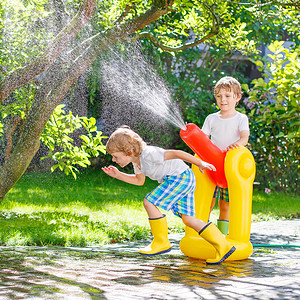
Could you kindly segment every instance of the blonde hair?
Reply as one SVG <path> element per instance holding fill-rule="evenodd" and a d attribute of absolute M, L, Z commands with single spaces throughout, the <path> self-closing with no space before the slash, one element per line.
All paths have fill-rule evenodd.
<path fill-rule="evenodd" d="M 214 88 L 214 95 L 218 94 L 221 89 L 227 89 L 231 91 L 238 96 L 241 95 L 242 95 L 242 90 L 239 81 L 234 78 L 230 76 L 226 76 L 222 78 L 221 78 L 216 84 Z"/>
<path fill-rule="evenodd" d="M 127 126 L 121 126 L 116 130 L 112 133 L 106 144 L 106 151 L 110 154 L 117 152 L 122 152 L 126 155 L 131 155 L 138 156 L 141 154 L 144 147 L 145 143 L 141 137 L 131 129 Z"/>

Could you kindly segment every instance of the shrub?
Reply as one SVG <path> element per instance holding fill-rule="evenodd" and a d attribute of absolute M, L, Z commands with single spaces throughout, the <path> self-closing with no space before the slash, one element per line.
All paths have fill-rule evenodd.
<path fill-rule="evenodd" d="M 251 110 L 249 114 L 251 125 L 251 142 L 252 148 L 257 164 L 257 173 L 256 180 L 261 183 L 261 187 L 270 189 L 281 190 L 286 190 L 290 192 L 299 192 L 299 140 L 300 134 L 299 130 L 300 102 L 300 72 L 299 47 L 290 50 L 284 47 L 282 42 L 276 41 L 269 46 L 269 50 L 274 54 L 268 54 L 269 60 L 257 61 L 256 64 L 262 69 L 264 78 L 256 79 L 252 81 L 253 87 L 243 86 L 248 92 L 249 96 L 248 108 Z"/>

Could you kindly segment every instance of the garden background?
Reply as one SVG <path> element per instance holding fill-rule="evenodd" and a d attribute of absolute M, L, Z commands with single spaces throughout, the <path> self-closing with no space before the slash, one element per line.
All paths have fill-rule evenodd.
<path fill-rule="evenodd" d="M 176 148 L 192 152 L 179 137 L 179 128 L 171 121 L 174 114 L 185 122 L 192 122 L 201 127 L 206 116 L 217 110 L 212 91 L 217 80 L 226 75 L 235 76 L 242 84 L 244 94 L 237 109 L 249 116 L 251 135 L 248 147 L 254 156 L 257 168 L 253 202 L 253 221 L 271 218 L 298 218 L 300 212 L 299 189 L 299 103 L 300 96 L 299 73 L 299 5 L 297 1 L 258 1 L 241 3 L 229 1 L 143 1 L 102 1 L 2 0 L 0 6 L 0 69 L 0 162 L 1 233 L 0 240 L 2 245 L 100 245 L 104 243 L 147 238 L 149 230 L 142 204 L 143 196 L 155 186 L 155 182 L 148 180 L 144 187 L 134 187 L 107 177 L 100 168 L 111 163 L 111 158 L 105 154 L 105 139 L 118 125 L 127 124 L 140 133 L 146 142 L 167 148 Z M 170 231 L 183 231 L 180 220 L 170 215 Z M 162 114 L 165 104 L 170 110 Z M 215 207 L 213 218 L 218 214 Z"/>

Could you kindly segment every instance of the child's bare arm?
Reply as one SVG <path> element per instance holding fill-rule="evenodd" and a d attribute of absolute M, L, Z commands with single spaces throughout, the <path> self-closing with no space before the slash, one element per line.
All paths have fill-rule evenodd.
<path fill-rule="evenodd" d="M 103 167 L 102 170 L 108 175 L 112 177 L 131 184 L 138 185 L 143 185 L 145 181 L 145 175 L 141 174 L 129 174 L 121 172 L 115 167 L 114 166 L 110 166 L 108 167 Z"/>
<path fill-rule="evenodd" d="M 192 155 L 186 152 L 179 150 L 166 150 L 164 155 L 164 159 L 166 160 L 175 159 L 180 159 L 193 164 L 199 167 L 199 168 L 202 173 L 204 169 L 207 169 L 215 171 L 216 169 L 213 165 L 203 161 Z"/>
<path fill-rule="evenodd" d="M 240 139 L 233 144 L 228 146 L 227 149 L 228 150 L 236 148 L 240 146 L 246 146 L 248 142 L 249 138 L 250 132 L 246 130 L 240 132 Z"/>

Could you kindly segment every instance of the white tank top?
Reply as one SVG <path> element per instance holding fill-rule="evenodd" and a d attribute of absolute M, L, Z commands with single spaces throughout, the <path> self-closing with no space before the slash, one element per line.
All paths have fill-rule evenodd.
<path fill-rule="evenodd" d="M 145 146 L 139 158 L 140 159 L 141 169 L 135 164 L 133 163 L 134 170 L 135 174 L 143 174 L 148 177 L 159 182 L 163 181 L 164 176 L 169 175 L 179 175 L 189 168 L 189 167 L 185 162 L 180 159 L 164 160 L 164 153 L 166 150 L 159 147 L 151 146 Z"/>

